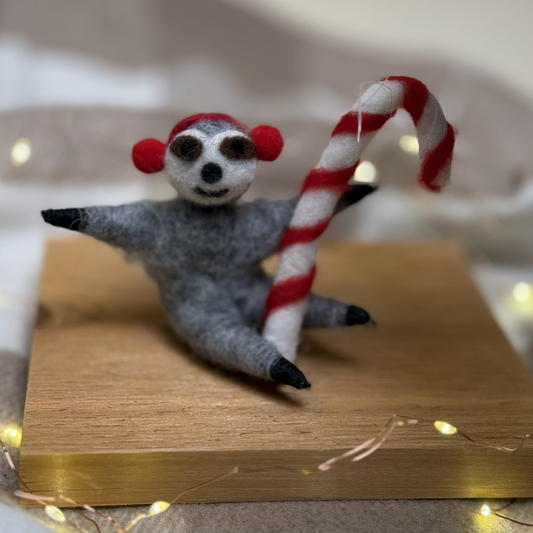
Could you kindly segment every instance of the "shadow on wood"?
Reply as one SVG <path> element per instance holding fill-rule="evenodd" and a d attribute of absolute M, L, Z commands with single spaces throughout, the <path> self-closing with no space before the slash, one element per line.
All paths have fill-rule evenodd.
<path fill-rule="evenodd" d="M 495 323 L 469 277 L 458 248 L 448 244 L 362 245 L 337 243 L 321 245 L 315 291 L 366 308 L 379 326 L 305 331 L 298 364 L 314 386 L 308 391 L 298 391 L 215 369 L 191 354 L 174 336 L 167 325 L 155 286 L 138 265 L 125 263 L 118 252 L 88 238 L 75 241 L 50 243 L 41 288 L 41 319 L 35 332 L 21 450 L 21 473 L 33 491 L 40 494 L 62 493 L 92 505 L 136 504 L 171 499 L 182 490 L 222 474 L 237 466 L 243 468 L 284 467 L 295 469 L 238 475 L 184 495 L 183 501 L 198 502 L 310 499 L 516 497 L 533 496 L 533 445 L 528 442 L 520 452 L 510 455 L 474 445 L 457 435 L 442 436 L 429 424 L 397 429 L 382 449 L 358 464 L 344 463 L 325 473 L 302 475 L 301 470 L 314 470 L 320 463 L 376 435 L 394 413 L 450 422 L 482 442 L 514 446 L 518 435 L 533 432 L 533 381 Z"/>

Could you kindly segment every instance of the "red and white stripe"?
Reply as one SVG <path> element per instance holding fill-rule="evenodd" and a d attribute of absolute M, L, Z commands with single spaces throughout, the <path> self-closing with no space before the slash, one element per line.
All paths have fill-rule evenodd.
<path fill-rule="evenodd" d="M 332 137 L 318 164 L 305 179 L 293 217 L 280 246 L 280 260 L 276 276 L 267 301 L 263 336 L 275 344 L 281 354 L 291 362 L 295 360 L 300 331 L 308 297 L 316 271 L 315 263 L 320 237 L 331 221 L 338 199 L 346 191 L 349 181 L 353 176 L 362 151 L 375 134 L 395 113 L 398 108 L 404 108 L 411 116 L 417 131 L 421 164 L 419 179 L 421 185 L 433 192 L 439 192 L 449 181 L 455 134 L 453 128 L 446 120 L 438 101 L 419 80 L 406 77 L 388 77 L 373 85 L 365 91 L 350 111 L 342 117 L 332 133 Z"/>

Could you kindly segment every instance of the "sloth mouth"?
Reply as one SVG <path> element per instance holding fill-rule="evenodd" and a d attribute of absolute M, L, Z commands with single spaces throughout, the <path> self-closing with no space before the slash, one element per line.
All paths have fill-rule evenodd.
<path fill-rule="evenodd" d="M 193 189 L 195 193 L 196 193 L 202 196 L 214 198 L 218 198 L 222 197 L 228 193 L 229 189 L 222 189 L 218 191 L 207 191 L 197 186 Z"/>

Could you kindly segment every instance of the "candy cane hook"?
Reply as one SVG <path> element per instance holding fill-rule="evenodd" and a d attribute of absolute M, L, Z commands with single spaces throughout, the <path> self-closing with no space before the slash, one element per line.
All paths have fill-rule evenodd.
<path fill-rule="evenodd" d="M 419 144 L 420 164 L 419 183 L 432 192 L 439 192 L 449 181 L 455 136 L 454 129 L 446 120 L 438 102 L 422 82 L 410 77 L 388 77 L 373 85 L 365 91 L 349 112 L 342 117 L 332 133 L 332 137 L 317 166 L 306 177 L 290 224 L 280 245 L 280 262 L 267 302 L 263 336 L 275 344 L 281 354 L 291 362 L 295 360 L 299 334 L 306 309 L 307 300 L 316 271 L 315 263 L 320 237 L 331 221 L 338 200 L 344 192 L 358 165 L 361 152 L 379 129 L 395 114 L 397 109 L 404 108 L 410 115 L 416 127 Z"/>

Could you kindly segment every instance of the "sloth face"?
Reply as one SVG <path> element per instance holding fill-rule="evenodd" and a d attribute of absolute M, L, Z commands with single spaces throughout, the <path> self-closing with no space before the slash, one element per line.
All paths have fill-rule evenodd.
<path fill-rule="evenodd" d="M 222 205 L 240 197 L 248 188 L 255 174 L 257 166 L 257 159 L 255 145 L 249 136 L 228 124 L 196 123 L 194 126 L 179 133 L 168 146 L 165 157 L 165 164 L 171 183 L 180 195 L 193 202 L 204 205 Z"/>

